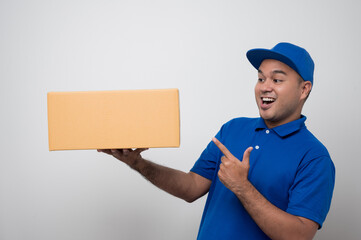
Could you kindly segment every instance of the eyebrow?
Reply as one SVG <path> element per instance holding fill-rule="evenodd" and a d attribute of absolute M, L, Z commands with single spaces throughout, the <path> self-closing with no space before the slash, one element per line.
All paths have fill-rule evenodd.
<path fill-rule="evenodd" d="M 286 72 L 285 72 L 281 70 L 275 70 L 271 73 L 276 74 L 282 74 L 287 76 Z M 263 76 L 263 72 L 259 69 L 258 68 L 258 73 L 262 74 Z"/>
<path fill-rule="evenodd" d="M 285 72 L 281 70 L 275 70 L 274 69 L 273 74 L 278 74 L 276 73 L 287 75 L 286 72 Z"/>

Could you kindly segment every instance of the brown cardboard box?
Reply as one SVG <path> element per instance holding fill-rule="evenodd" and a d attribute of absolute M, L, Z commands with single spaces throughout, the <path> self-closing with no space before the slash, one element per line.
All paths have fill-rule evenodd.
<path fill-rule="evenodd" d="M 49 150 L 94 149 L 137 148 L 180 147 L 179 93 L 178 89 L 161 89 L 159 90 L 130 90 L 106 91 L 62 92 L 49 92 L 47 96 L 48 106 L 48 118 Z"/>

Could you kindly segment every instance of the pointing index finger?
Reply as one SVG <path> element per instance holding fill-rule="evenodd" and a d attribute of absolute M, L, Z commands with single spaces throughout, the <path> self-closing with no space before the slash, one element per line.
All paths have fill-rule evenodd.
<path fill-rule="evenodd" d="M 234 157 L 232 153 L 216 138 L 214 136 L 212 140 L 215 144 L 226 157 L 229 158 L 229 159 Z"/>

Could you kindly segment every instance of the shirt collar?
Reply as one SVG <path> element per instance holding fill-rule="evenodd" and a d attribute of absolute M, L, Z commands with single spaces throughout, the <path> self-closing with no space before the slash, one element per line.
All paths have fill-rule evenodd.
<path fill-rule="evenodd" d="M 298 119 L 288 123 L 272 128 L 273 131 L 281 137 L 285 137 L 299 130 L 303 127 L 305 126 L 305 122 L 307 118 L 306 116 L 302 115 L 301 114 L 301 118 Z M 256 121 L 255 129 L 256 131 L 264 129 L 268 128 L 267 127 L 263 119 L 262 118 L 258 118 L 258 121 Z"/>

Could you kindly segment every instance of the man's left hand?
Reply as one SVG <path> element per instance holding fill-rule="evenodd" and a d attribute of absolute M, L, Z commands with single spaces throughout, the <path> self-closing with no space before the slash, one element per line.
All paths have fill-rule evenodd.
<path fill-rule="evenodd" d="M 218 139 L 214 138 L 212 140 L 215 144 L 221 151 L 224 155 L 221 160 L 220 168 L 218 172 L 218 176 L 221 182 L 229 189 L 234 192 L 238 190 L 242 187 L 242 183 L 246 183 L 248 180 L 248 174 L 250 166 L 249 162 L 250 154 L 253 149 L 252 147 L 247 148 L 244 152 L 242 162 L 234 156 Z"/>

